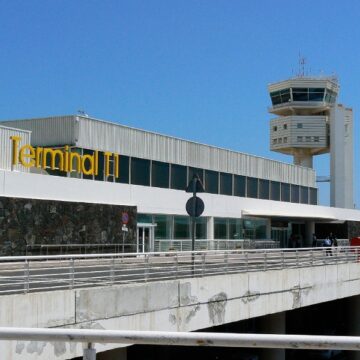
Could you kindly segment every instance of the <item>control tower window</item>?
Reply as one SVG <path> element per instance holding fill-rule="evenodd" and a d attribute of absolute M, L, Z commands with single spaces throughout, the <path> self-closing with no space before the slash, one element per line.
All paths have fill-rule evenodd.
<path fill-rule="evenodd" d="M 336 94 L 332 91 L 328 89 L 326 89 L 325 100 L 327 102 L 331 103 L 335 103 L 336 99 Z"/>
<path fill-rule="evenodd" d="M 324 95 L 325 89 L 323 88 L 310 88 L 309 91 L 309 100 L 312 101 L 323 101 L 324 99 Z"/>
<path fill-rule="evenodd" d="M 283 90 L 272 92 L 271 91 L 270 95 L 272 102 L 273 105 L 277 105 L 282 103 L 286 103 L 290 101 L 291 99 L 290 89 L 281 89 Z"/>
<path fill-rule="evenodd" d="M 277 126 L 273 126 L 273 131 L 276 132 L 277 130 Z"/>
<path fill-rule="evenodd" d="M 281 92 L 278 91 L 270 93 L 271 100 L 273 105 L 276 105 L 281 103 L 281 98 L 280 93 Z"/>
<path fill-rule="evenodd" d="M 293 88 L 292 91 L 293 97 L 293 101 L 308 101 L 309 99 L 309 97 L 308 88 Z"/>
<path fill-rule="evenodd" d="M 287 124 L 283 124 L 283 129 L 286 130 L 287 128 Z"/>

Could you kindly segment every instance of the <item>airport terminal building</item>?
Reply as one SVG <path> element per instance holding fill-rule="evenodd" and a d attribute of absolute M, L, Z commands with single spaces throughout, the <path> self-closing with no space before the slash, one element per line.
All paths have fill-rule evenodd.
<path fill-rule="evenodd" d="M 184 190 L 195 173 L 202 180 L 205 190 L 200 196 L 205 204 L 205 211 L 196 224 L 196 244 L 199 249 L 251 246 L 256 243 L 265 244 L 270 241 L 287 248 L 290 233 L 298 234 L 299 246 L 311 246 L 312 233 L 334 225 L 342 238 L 358 235 L 359 210 L 319 206 L 315 171 L 311 168 L 279 162 L 251 155 L 162 135 L 84 116 L 73 115 L 21 120 L 3 121 L 0 128 L 1 140 L 0 172 L 1 180 L 0 217 L 2 224 L 0 239 L 3 254 L 21 254 L 28 246 L 79 244 L 123 244 L 123 251 L 165 251 L 177 249 L 190 250 L 191 228 L 184 204 L 191 195 Z"/>

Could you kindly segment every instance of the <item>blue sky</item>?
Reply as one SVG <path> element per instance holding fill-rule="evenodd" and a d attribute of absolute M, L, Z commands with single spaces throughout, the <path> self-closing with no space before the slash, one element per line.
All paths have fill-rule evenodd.
<path fill-rule="evenodd" d="M 291 162 L 292 158 L 269 151 L 269 120 L 271 116 L 266 112 L 270 102 L 266 84 L 284 79 L 297 73 L 299 51 L 307 60 L 307 70 L 311 75 L 335 74 L 339 77 L 341 88 L 339 101 L 355 109 L 355 164 L 358 160 L 359 144 L 357 111 L 359 95 L 360 73 L 359 20 L 360 2 L 345 0 L 341 2 L 264 0 L 243 1 L 235 0 L 0 0 L 0 119 L 10 119 L 75 113 L 82 108 L 91 116 L 132 126 L 280 160 Z M 320 176 L 329 174 L 328 155 L 314 161 Z M 320 202 L 327 205 L 329 187 L 326 183 L 321 189 Z M 356 185 L 356 205 L 360 206 L 359 192 Z M 360 172 L 356 167 L 356 179 Z"/>

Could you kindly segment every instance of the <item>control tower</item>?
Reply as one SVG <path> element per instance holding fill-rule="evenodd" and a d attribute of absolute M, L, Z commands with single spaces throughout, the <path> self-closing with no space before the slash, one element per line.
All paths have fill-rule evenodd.
<path fill-rule="evenodd" d="M 305 77 L 301 76 L 270 84 L 268 88 L 272 103 L 269 112 L 278 116 L 270 121 L 270 150 L 294 156 L 294 164 L 313 168 L 313 156 L 330 152 L 330 206 L 349 208 L 354 208 L 353 197 L 353 121 L 352 110 L 337 103 L 337 96 L 340 88 L 335 77 Z"/>

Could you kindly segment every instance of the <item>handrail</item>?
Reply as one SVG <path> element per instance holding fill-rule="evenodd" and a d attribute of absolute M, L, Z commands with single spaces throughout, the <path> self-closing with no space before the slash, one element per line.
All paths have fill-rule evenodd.
<path fill-rule="evenodd" d="M 202 332 L 181 332 L 147 331 L 104 330 L 84 329 L 58 329 L 36 328 L 22 328 L 0 327 L 0 340 L 45 341 L 88 343 L 88 347 L 84 351 L 84 355 L 83 359 L 96 359 L 96 353 L 94 343 L 138 344 L 151 345 L 194 346 L 267 348 L 296 349 L 337 350 L 345 350 L 360 351 L 360 336 L 295 335 L 263 334 L 212 333 Z"/>

